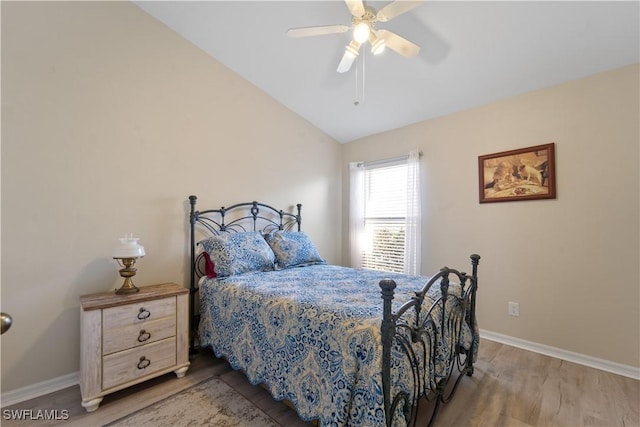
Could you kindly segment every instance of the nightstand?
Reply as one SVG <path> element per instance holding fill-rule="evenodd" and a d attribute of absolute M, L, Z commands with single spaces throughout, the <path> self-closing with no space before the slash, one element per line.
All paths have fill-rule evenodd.
<path fill-rule="evenodd" d="M 80 385 L 82 397 L 82 406 L 89 412 L 95 411 L 105 395 L 172 371 L 180 378 L 184 376 L 190 365 L 188 357 L 188 289 L 173 283 L 140 287 L 139 293 L 120 295 L 109 292 L 81 296 L 81 342 Z"/>

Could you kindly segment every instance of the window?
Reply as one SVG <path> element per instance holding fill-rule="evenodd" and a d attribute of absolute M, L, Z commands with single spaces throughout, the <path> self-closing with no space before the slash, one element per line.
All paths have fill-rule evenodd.
<path fill-rule="evenodd" d="M 373 163 L 351 163 L 350 223 L 351 265 L 356 267 L 412 274 L 419 274 L 420 209 L 418 169 L 418 155 L 417 151 L 406 157 Z"/>
<path fill-rule="evenodd" d="M 364 230 L 362 250 L 362 267 L 371 269 L 398 272 L 404 272 L 404 253 L 406 224 L 406 198 L 407 194 L 406 185 L 407 163 L 395 164 L 396 165 L 365 168 L 364 210 Z"/>

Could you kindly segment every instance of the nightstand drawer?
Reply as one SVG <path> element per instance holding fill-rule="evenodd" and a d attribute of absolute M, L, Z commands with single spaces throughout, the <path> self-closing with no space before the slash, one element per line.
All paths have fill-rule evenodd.
<path fill-rule="evenodd" d="M 113 328 L 117 328 L 132 325 L 139 325 L 143 323 L 169 316 L 175 317 L 176 309 L 176 297 L 153 300 L 109 308 L 103 310 L 103 330 L 106 331 Z"/>
<path fill-rule="evenodd" d="M 151 321 L 147 321 L 141 324 L 105 330 L 103 334 L 103 355 L 107 355 L 119 351 L 132 348 L 159 341 L 176 335 L 176 318 L 173 314 L 172 316 Z"/>
<path fill-rule="evenodd" d="M 174 337 L 136 348 L 104 356 L 103 361 L 103 381 L 102 388 L 107 389 L 153 373 L 159 370 L 167 368 L 176 364 L 176 339 Z"/>

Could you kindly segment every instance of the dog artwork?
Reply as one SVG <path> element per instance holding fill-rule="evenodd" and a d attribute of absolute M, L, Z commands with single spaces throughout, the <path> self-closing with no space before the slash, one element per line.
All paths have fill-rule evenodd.
<path fill-rule="evenodd" d="M 541 172 L 537 169 L 532 166 L 528 165 L 521 165 L 518 169 L 518 174 L 522 180 L 536 184 L 542 186 L 543 184 L 543 178 Z"/>
<path fill-rule="evenodd" d="M 548 144 L 491 154 L 478 157 L 480 188 L 480 203 L 495 201 L 522 200 L 527 200 L 549 198 L 556 198 L 555 179 L 555 143 Z"/>
<path fill-rule="evenodd" d="M 509 163 L 505 162 L 500 162 L 496 168 L 493 175 L 493 180 L 485 185 L 485 189 L 492 188 L 498 189 L 514 182 L 514 174 L 513 176 L 514 169 Z"/>

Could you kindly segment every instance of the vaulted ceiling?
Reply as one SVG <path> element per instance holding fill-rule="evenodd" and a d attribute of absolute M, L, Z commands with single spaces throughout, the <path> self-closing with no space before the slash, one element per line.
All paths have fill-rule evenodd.
<path fill-rule="evenodd" d="M 292 39 L 285 34 L 289 28 L 338 24 L 351 25 L 351 15 L 344 1 L 135 1 L 138 6 L 225 65 L 340 142 L 344 143 L 366 136 L 623 66 L 639 62 L 640 19 L 640 3 L 636 1 L 426 1 L 410 11 L 384 23 L 377 23 L 375 28 L 390 30 L 420 46 L 421 50 L 416 57 L 406 58 L 389 49 L 374 57 L 364 45 L 349 72 L 340 74 L 336 70 L 352 32 Z M 378 10 L 391 2 L 371 1 L 364 3 Z"/>

